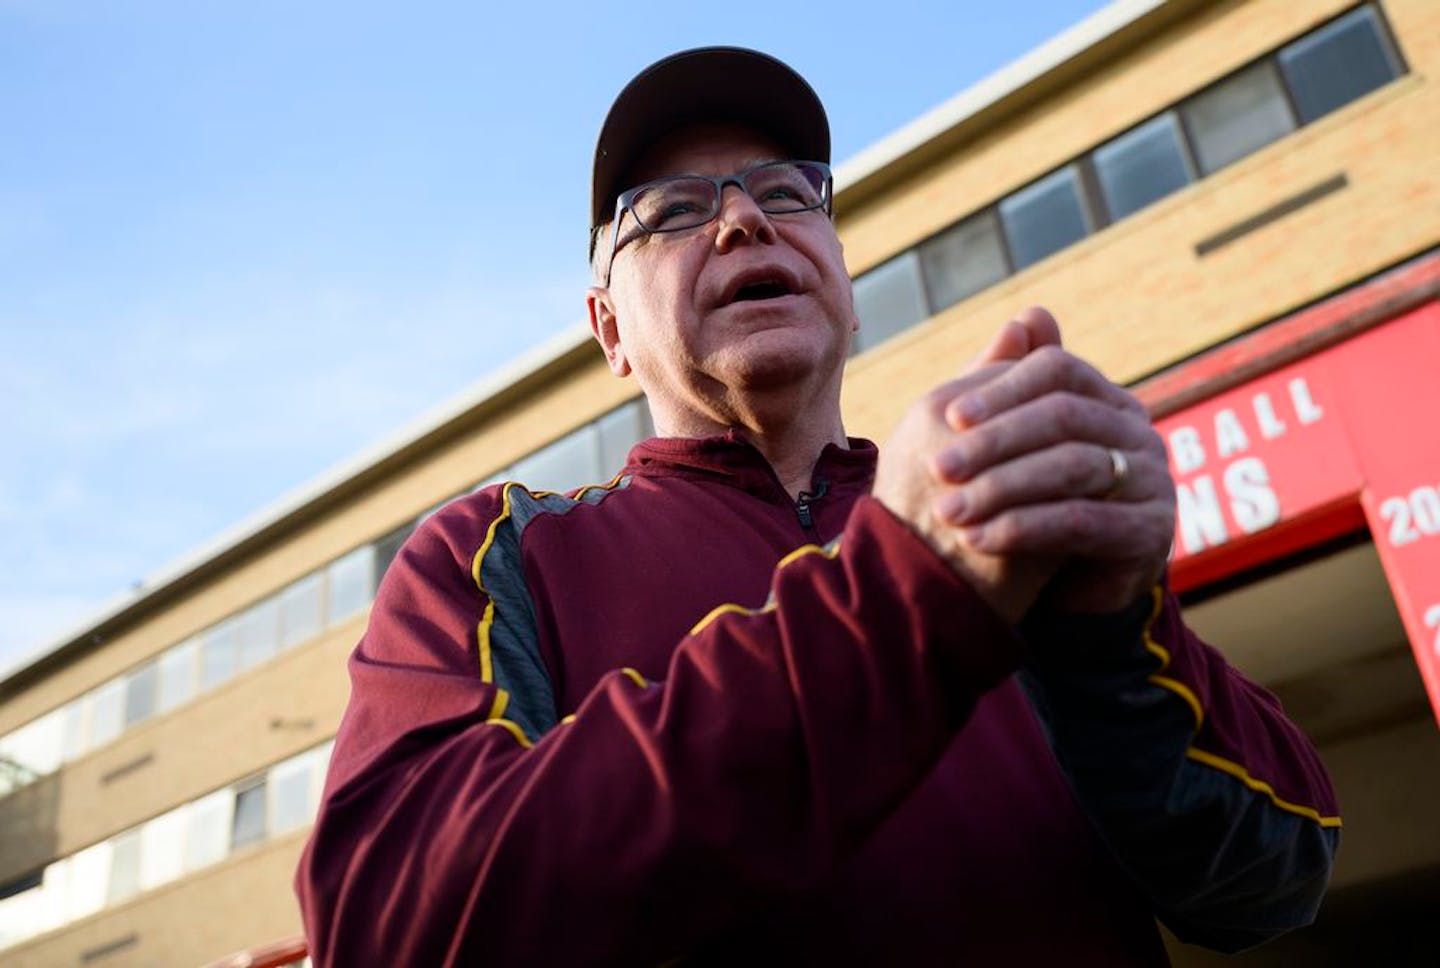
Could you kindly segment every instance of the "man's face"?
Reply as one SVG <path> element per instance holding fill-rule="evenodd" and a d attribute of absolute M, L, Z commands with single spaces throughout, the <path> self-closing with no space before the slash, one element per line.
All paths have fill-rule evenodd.
<path fill-rule="evenodd" d="M 667 413 L 698 416 L 713 423 L 730 424 L 750 396 L 795 387 L 834 395 L 856 322 L 848 277 L 835 228 L 822 210 L 767 217 L 746 194 L 734 185 L 725 187 L 720 214 L 706 225 L 676 232 L 631 236 L 630 215 L 621 226 L 622 246 L 614 258 L 609 289 L 592 288 L 588 300 L 597 334 L 617 374 L 634 372 L 660 418 Z M 728 175 L 786 155 L 777 145 L 746 127 L 710 124 L 683 128 L 650 147 L 630 175 L 632 185 L 675 174 Z M 609 246 L 610 230 L 606 228 L 600 244 Z"/>

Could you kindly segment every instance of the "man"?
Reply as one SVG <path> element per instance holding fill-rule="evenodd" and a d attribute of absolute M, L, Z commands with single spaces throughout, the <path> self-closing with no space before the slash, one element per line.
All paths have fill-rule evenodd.
<path fill-rule="evenodd" d="M 297 880 L 317 964 L 633 964 L 686 963 L 1164 965 L 1156 914 L 1182 936 L 1229 950 L 1253 944 L 1314 917 L 1339 833 L 1333 795 L 1316 755 L 1271 699 L 1189 634 L 1160 582 L 1175 515 L 1164 450 L 1136 401 L 1061 348 L 1055 320 L 1035 309 L 1006 325 L 969 370 L 918 399 L 882 452 L 843 435 L 838 388 L 856 318 L 829 207 L 828 123 L 813 90 L 784 64 L 754 52 L 712 47 L 667 58 L 636 77 L 612 106 L 597 147 L 592 215 L 591 325 L 614 373 L 640 382 L 658 428 L 614 483 L 563 496 L 498 486 L 453 503 L 423 523 L 388 571 L 351 664 L 353 695 L 336 744 L 324 805 Z"/>

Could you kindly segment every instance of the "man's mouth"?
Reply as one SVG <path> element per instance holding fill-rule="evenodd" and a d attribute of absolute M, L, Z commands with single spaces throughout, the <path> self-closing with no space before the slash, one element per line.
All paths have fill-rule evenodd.
<path fill-rule="evenodd" d="M 772 299 L 791 294 L 789 287 L 784 283 L 778 280 L 751 284 L 741 287 L 736 293 L 732 302 L 752 301 Z"/>
<path fill-rule="evenodd" d="M 797 290 L 795 284 L 789 276 L 782 271 L 766 271 L 753 273 L 735 281 L 735 287 L 725 303 L 730 304 L 741 302 L 760 301 L 775 299 L 794 294 Z"/>

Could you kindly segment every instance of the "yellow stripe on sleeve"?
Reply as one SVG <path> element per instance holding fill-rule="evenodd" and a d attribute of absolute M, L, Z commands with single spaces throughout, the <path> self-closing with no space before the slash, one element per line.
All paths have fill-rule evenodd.
<path fill-rule="evenodd" d="M 1252 776 L 1244 766 L 1226 758 L 1198 749 L 1192 744 L 1186 749 L 1186 756 L 1192 760 L 1223 772 L 1237 779 L 1250 789 L 1266 795 L 1277 808 L 1313 820 L 1323 827 L 1342 827 L 1342 819 L 1337 816 L 1324 816 L 1314 808 L 1289 802 L 1280 797 L 1270 784 Z M 1158 586 L 1152 590 L 1153 608 L 1144 628 L 1143 643 L 1146 649 L 1161 660 L 1161 669 L 1148 677 L 1147 681 L 1180 697 L 1190 707 L 1195 719 L 1195 728 L 1197 735 L 1204 722 L 1204 710 L 1199 698 L 1188 685 L 1163 674 L 1171 665 L 1171 657 L 1168 651 L 1152 638 L 1152 630 L 1163 609 L 1163 590 Z"/>

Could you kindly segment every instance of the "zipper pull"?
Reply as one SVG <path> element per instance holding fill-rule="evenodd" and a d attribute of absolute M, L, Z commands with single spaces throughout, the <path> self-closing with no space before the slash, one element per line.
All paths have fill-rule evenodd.
<path fill-rule="evenodd" d="M 796 500 L 795 508 L 802 530 L 812 530 L 814 526 L 813 515 L 811 509 L 812 503 L 824 497 L 829 488 L 829 481 L 823 478 L 814 482 L 815 492 L 801 491 Z"/>

